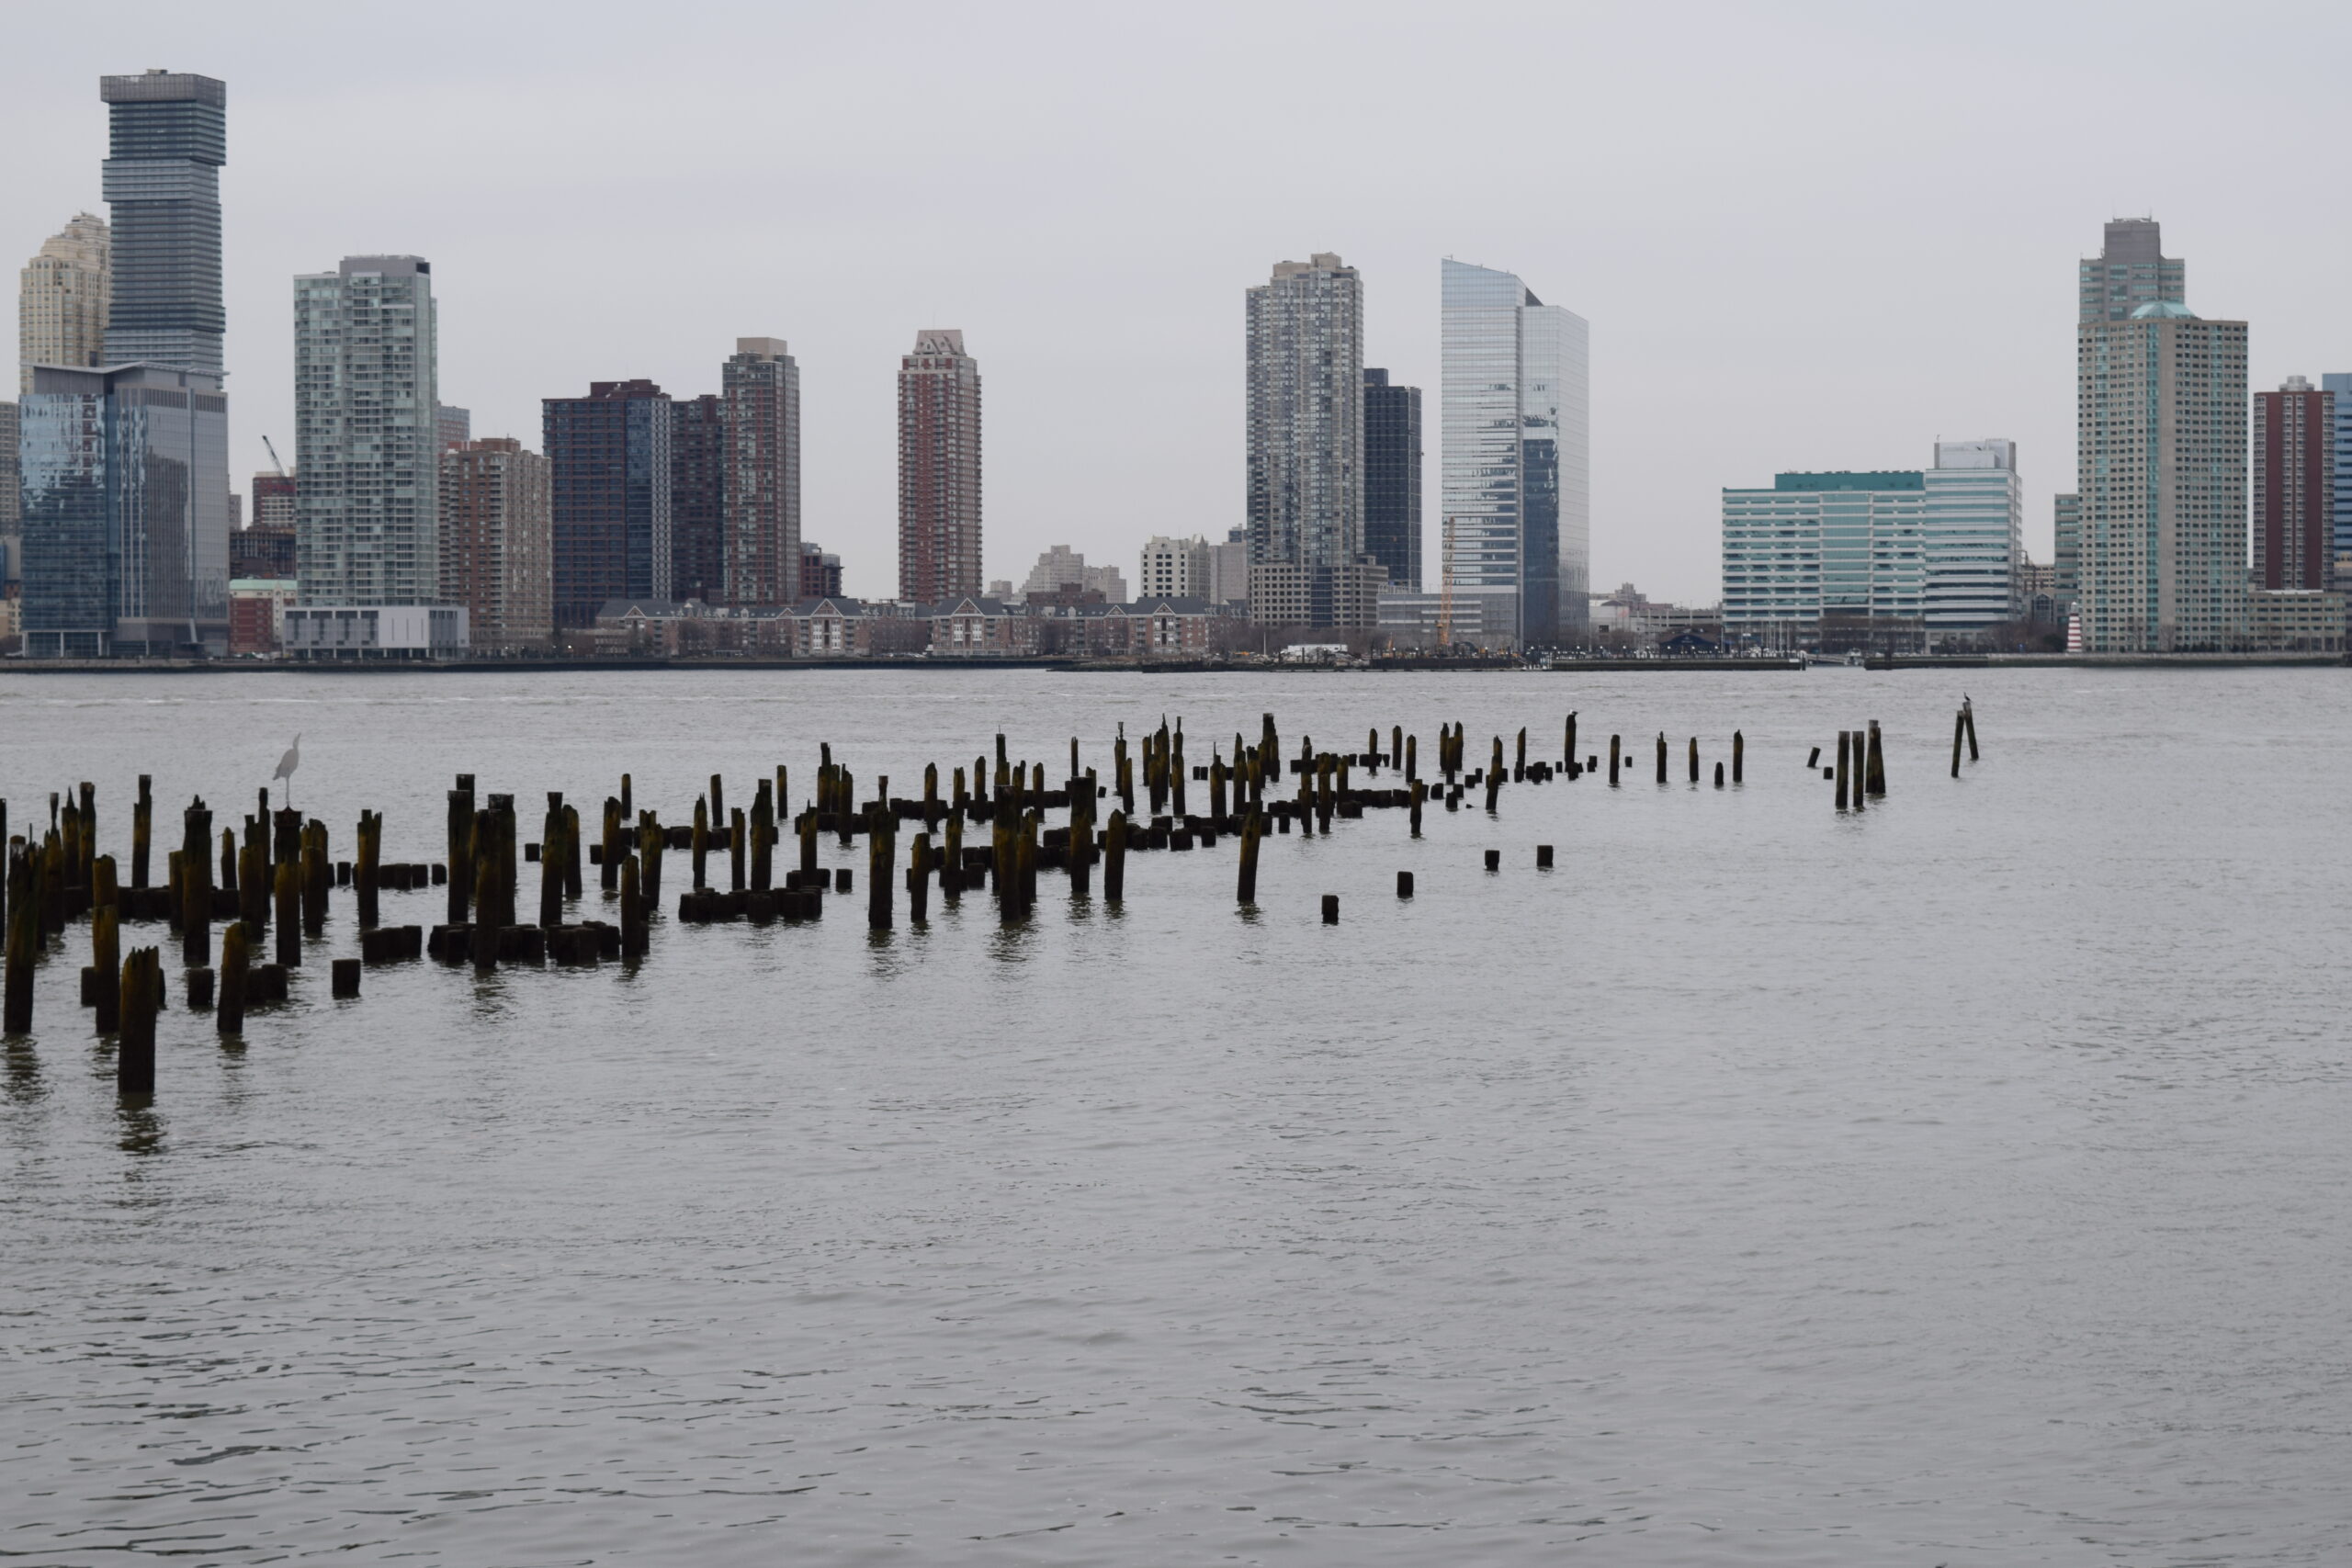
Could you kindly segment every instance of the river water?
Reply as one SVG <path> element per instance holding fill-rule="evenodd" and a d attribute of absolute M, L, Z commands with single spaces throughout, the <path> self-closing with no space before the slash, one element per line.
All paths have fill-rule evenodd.
<path fill-rule="evenodd" d="M 341 1561 L 427 1563 L 2224 1564 L 2352 1562 L 2352 1080 L 2344 1020 L 2352 684 L 2344 670 L 1863 671 L 1168 677 L 1010 671 L 0 677 L 0 788 L 17 832 L 72 782 L 98 784 L 104 846 L 125 857 L 136 774 L 155 776 L 158 856 L 194 792 L 231 824 L 300 732 L 293 795 L 347 854 L 362 807 L 387 813 L 386 859 L 435 859 L 450 774 L 517 795 L 527 838 L 547 788 L 594 808 L 628 769 L 638 802 L 679 821 L 713 770 L 736 805 L 779 761 L 805 797 L 819 745 L 899 794 L 1008 739 L 1059 780 L 1071 734 L 1107 773 L 1111 735 L 1182 716 L 1193 762 L 1274 712 L 1284 747 L 1360 748 L 1367 726 L 1467 724 L 1472 765 L 1521 724 L 1546 758 L 1575 708 L 1586 752 L 1627 737 L 1632 777 L 1506 789 L 1498 814 L 1372 812 L 1325 838 L 1270 837 L 1254 912 L 1233 905 L 1233 848 L 1135 857 L 1117 912 L 1045 874 L 1034 920 L 1006 929 L 981 897 L 879 938 L 856 895 L 811 925 L 658 927 L 639 970 L 371 968 L 359 1001 L 330 1001 L 319 961 L 226 1052 L 171 977 L 153 1107 L 124 1110 L 74 991 L 81 929 L 43 969 L 34 1035 L 6 1042 L 0 1145 L 0 1559 L 46 1564 Z M 1842 817 L 1805 753 L 1873 717 L 1888 735 L 1890 795 Z M 1743 788 L 1682 784 L 1685 737 L 1713 762 L 1746 734 Z M 1973 697 L 1984 760 L 1947 778 L 1952 709 Z M 440 891 L 385 895 L 388 921 L 440 919 Z M 1673 739 L 1675 784 L 1650 783 L 1651 737 Z M 356 951 L 340 895 L 327 945 Z"/>

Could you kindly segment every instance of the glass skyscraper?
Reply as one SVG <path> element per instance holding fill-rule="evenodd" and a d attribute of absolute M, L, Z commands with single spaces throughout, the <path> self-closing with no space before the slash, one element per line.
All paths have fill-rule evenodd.
<path fill-rule="evenodd" d="M 112 289 L 104 359 L 114 366 L 144 361 L 221 376 L 225 316 L 222 299 L 221 220 L 217 175 L 225 160 L 225 84 L 209 77 L 152 69 L 142 74 L 101 77 L 101 98 L 109 106 L 110 153 L 103 167 L 103 193 L 112 210 Z"/>
<path fill-rule="evenodd" d="M 1417 592 L 1421 588 L 1422 525 L 1422 424 L 1420 388 L 1391 385 L 1387 369 L 1368 367 L 1363 370 L 1364 550 L 1385 569 L 1391 588 Z"/>
<path fill-rule="evenodd" d="M 1455 590 L 1510 590 L 1518 598 L 1514 616 L 1520 642 L 1541 647 L 1577 639 L 1588 626 L 1589 567 L 1589 323 L 1562 307 L 1544 305 L 1515 275 L 1446 259 L 1442 265 L 1442 482 L 1445 569 Z"/>

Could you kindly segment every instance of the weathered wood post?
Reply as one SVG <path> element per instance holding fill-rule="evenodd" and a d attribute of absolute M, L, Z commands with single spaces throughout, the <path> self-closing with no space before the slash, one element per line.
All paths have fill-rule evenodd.
<path fill-rule="evenodd" d="M 710 776 L 708 795 L 709 806 L 708 820 L 713 829 L 721 827 L 729 820 L 724 802 L 723 778 L 721 774 L 715 773 Z"/>
<path fill-rule="evenodd" d="M 162 999 L 163 983 L 159 951 L 153 947 L 135 949 L 124 963 L 120 986 L 120 1023 L 117 1053 L 118 1089 L 122 1096 L 141 1097 L 153 1095 L 154 1084 L 154 1051 L 157 1011 Z"/>
<path fill-rule="evenodd" d="M 1408 784 L 1418 780 L 1418 736 L 1406 736 L 1403 751 L 1405 774 Z"/>
<path fill-rule="evenodd" d="M 1724 764 L 1719 760 L 1714 764 L 1714 787 L 1719 789 L 1724 787 Z"/>
<path fill-rule="evenodd" d="M 931 854 L 932 838 L 928 829 L 914 835 L 910 848 L 910 863 L 908 885 L 910 920 L 912 925 L 927 925 L 928 895 L 933 866 Z"/>
<path fill-rule="evenodd" d="M 382 818 L 380 813 L 362 809 L 357 834 L 356 859 L 354 868 L 354 883 L 356 898 L 358 924 L 362 930 L 372 930 L 379 924 L 379 870 Z"/>
<path fill-rule="evenodd" d="M 210 956 L 211 885 L 209 852 L 210 840 L 210 815 L 199 796 L 184 813 L 185 834 L 182 848 L 182 926 L 184 960 L 187 967 L 202 967 Z"/>
<path fill-rule="evenodd" d="M 1564 766 L 1572 781 L 1579 771 L 1577 760 L 1576 739 L 1577 714 L 1572 710 L 1566 717 L 1564 728 Z"/>
<path fill-rule="evenodd" d="M 763 779 L 756 787 L 750 817 L 751 853 L 750 886 L 752 891 L 769 891 L 773 886 L 773 852 L 775 838 L 774 800 L 770 783 Z"/>
<path fill-rule="evenodd" d="M 1335 925 L 1340 923 L 1340 902 L 1339 896 L 1326 893 L 1321 899 L 1321 923 L 1328 925 Z"/>
<path fill-rule="evenodd" d="M 866 826 L 869 847 L 868 884 L 869 930 L 887 931 L 893 925 L 892 896 L 895 864 L 893 836 L 885 825 L 888 821 L 887 802 L 877 803 Z"/>
<path fill-rule="evenodd" d="M 818 873 L 818 812 L 812 808 L 802 813 L 797 821 L 799 839 L 799 873 L 804 882 L 813 881 Z"/>
<path fill-rule="evenodd" d="M 1973 763 L 1980 760 L 1977 743 L 1976 728 L 1973 721 L 1973 702 L 1964 697 L 1961 712 L 1965 721 L 1970 761 Z"/>
<path fill-rule="evenodd" d="M 1400 899 L 1411 899 L 1414 896 L 1414 873 L 1408 870 L 1401 870 L 1396 873 L 1396 896 Z"/>
<path fill-rule="evenodd" d="M 707 887 L 707 863 L 708 834 L 708 820 L 707 802 L 698 797 L 695 804 L 691 834 L 692 889 L 698 892 Z"/>
<path fill-rule="evenodd" d="M 1410 782 L 1409 836 L 1418 840 L 1421 835 L 1423 807 L 1428 795 L 1428 784 L 1426 780 L 1415 779 Z"/>
<path fill-rule="evenodd" d="M 1209 769 L 1209 800 L 1211 819 L 1221 829 L 1227 815 L 1226 773 L 1222 759 L 1214 755 Z"/>
<path fill-rule="evenodd" d="M 1609 783 L 1611 787 L 1617 787 L 1620 781 L 1621 739 L 1619 735 L 1611 734 L 1610 744 Z"/>
<path fill-rule="evenodd" d="M 1951 765 L 1951 776 L 1956 780 L 1960 775 L 1962 748 L 1965 732 L 1966 717 L 1964 712 L 1956 711 Z"/>
<path fill-rule="evenodd" d="M 1696 736 L 1689 738 L 1688 753 L 1688 782 L 1693 784 L 1700 783 L 1701 770 L 1701 763 Z"/>
<path fill-rule="evenodd" d="M 219 889 L 234 895 L 238 890 L 238 842 L 233 829 L 224 828 L 220 833 L 219 855 L 220 874 Z"/>
<path fill-rule="evenodd" d="M 1742 783 L 1744 775 L 1744 734 L 1736 729 L 1732 739 L 1731 780 L 1736 784 Z"/>
<path fill-rule="evenodd" d="M 114 1032 L 119 1023 L 120 952 L 119 927 L 121 909 L 115 859 L 110 856 L 99 856 L 93 864 L 94 901 L 92 915 L 94 965 L 97 972 L 96 1000 L 97 1032 Z"/>
<path fill-rule="evenodd" d="M 33 1021 L 35 966 L 40 942 L 40 909 L 35 866 L 30 849 L 11 847 L 7 854 L 7 923 L 5 953 L 5 1003 L 0 1003 L 0 1031 L 15 1035 L 30 1032 Z"/>
<path fill-rule="evenodd" d="M 622 956 L 626 961 L 636 961 L 644 957 L 648 948 L 647 924 L 643 906 L 638 857 L 630 855 L 621 867 L 620 886 Z"/>
<path fill-rule="evenodd" d="M 456 786 L 447 793 L 446 851 L 447 867 L 447 920 L 449 925 L 465 925 L 472 903 L 475 847 L 473 842 L 476 814 L 472 774 L 458 774 Z"/>
<path fill-rule="evenodd" d="M 744 811 L 740 807 L 730 808 L 729 827 L 729 844 L 730 876 L 730 891 L 740 893 L 746 890 L 747 868 L 747 829 Z"/>
<path fill-rule="evenodd" d="M 1245 822 L 1240 837 L 1237 902 L 1243 905 L 1253 905 L 1256 901 L 1257 876 L 1261 832 L 1261 819 L 1257 813 L 1251 813 Z"/>
<path fill-rule="evenodd" d="M 1527 730 L 1522 726 L 1517 732 L 1512 777 L 1513 784 L 1524 783 L 1526 768 Z"/>
<path fill-rule="evenodd" d="M 632 787 L 632 775 L 627 772 L 621 775 L 619 799 L 622 815 L 625 822 L 634 816 Z M 461 781 L 468 789 L 471 788 L 471 775 L 461 775 Z"/>
<path fill-rule="evenodd" d="M 1849 808 L 1849 780 L 1852 774 L 1849 761 L 1851 735 L 1849 731 L 1840 730 L 1838 737 L 1838 750 L 1834 773 L 1836 784 L 1836 808 L 1841 811 Z"/>
<path fill-rule="evenodd" d="M 241 919 L 225 926 L 222 937 L 216 1010 L 216 1030 L 223 1036 L 241 1035 L 248 997 L 251 958 L 248 928 Z"/>
<path fill-rule="evenodd" d="M 621 854 L 621 813 L 617 797 L 607 796 L 604 804 L 600 853 L 600 875 L 602 889 L 607 893 L 616 892 Z"/>
<path fill-rule="evenodd" d="M 1668 748 L 1664 734 L 1660 730 L 1656 740 L 1656 782 L 1660 784 L 1668 784 Z"/>
<path fill-rule="evenodd" d="M 301 859 L 302 885 L 302 918 L 306 938 L 316 940 L 323 935 L 333 876 L 329 840 L 324 823 L 312 818 L 305 827 Z"/>
<path fill-rule="evenodd" d="M 149 885 L 150 857 L 153 813 L 150 775 L 141 773 L 138 780 L 138 794 L 134 807 L 132 869 L 132 887 L 144 890 Z"/>
<path fill-rule="evenodd" d="M 941 884 L 944 899 L 950 906 L 960 906 L 960 893 L 964 886 L 963 842 L 964 813 L 958 811 L 950 814 L 946 820 L 944 858 L 941 869 Z"/>
<path fill-rule="evenodd" d="M 1117 905 L 1123 901 L 1124 875 L 1125 863 L 1128 818 L 1125 810 L 1114 810 L 1107 823 L 1103 886 L 1104 897 L 1107 904 Z"/>
<path fill-rule="evenodd" d="M 1881 731 L 1879 720 L 1869 720 L 1867 732 L 1868 758 L 1866 772 L 1869 795 L 1883 797 L 1887 794 Z"/>
<path fill-rule="evenodd" d="M 301 937 L 299 868 L 294 861 L 281 861 L 276 867 L 276 962 L 289 969 L 300 966 L 301 960 Z"/>
<path fill-rule="evenodd" d="M 537 922 L 543 931 L 551 931 L 563 923 L 562 914 L 565 818 L 560 793 L 550 791 L 548 795 L 548 804 L 543 824 L 540 855 L 541 874 Z"/>

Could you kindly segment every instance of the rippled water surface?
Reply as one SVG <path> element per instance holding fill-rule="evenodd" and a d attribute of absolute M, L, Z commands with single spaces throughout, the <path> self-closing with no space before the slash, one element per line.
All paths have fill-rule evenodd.
<path fill-rule="evenodd" d="M 295 795 L 347 854 L 362 807 L 387 813 L 387 859 L 434 859 L 451 773 L 535 804 L 551 787 L 594 811 L 628 769 L 639 802 L 679 821 L 713 770 L 739 805 L 778 761 L 805 796 L 819 744 L 899 794 L 1008 739 L 1059 779 L 1071 734 L 1106 769 L 1111 734 L 1182 716 L 1194 761 L 1273 710 L 1287 750 L 1464 720 L 1473 761 L 1521 724 L 1547 757 L 1572 707 L 1589 751 L 1627 736 L 1634 779 L 1506 789 L 1498 813 L 1432 811 L 1418 843 L 1396 811 L 1268 841 L 1255 912 L 1234 908 L 1232 850 L 1136 857 L 1117 912 L 1046 875 L 1034 921 L 1007 929 L 981 897 L 874 938 L 854 897 L 812 926 L 658 928 L 641 970 L 370 969 L 361 1000 L 330 1001 L 318 959 L 232 1052 L 177 1006 L 164 1018 L 153 1107 L 125 1111 L 75 992 L 81 928 L 46 963 L 33 1035 L 6 1041 L 0 1156 L 0 1557 L 40 1563 L 357 1562 L 442 1563 L 2192 1564 L 2352 1562 L 2352 1084 L 2345 1037 L 2352 675 L 2345 671 L 1870 672 L 1168 677 L 1020 672 L 0 677 L 0 788 L 17 832 L 74 780 L 97 783 L 105 846 L 126 857 L 135 775 L 155 775 L 158 854 L 198 791 L 228 825 L 301 731 Z M 1843 818 L 1804 753 L 1870 717 L 1887 727 L 1891 795 Z M 1746 732 L 1744 788 L 1680 784 L 1684 738 L 1713 760 Z M 1956 784 L 1943 775 L 1961 686 L 1975 700 L 1985 758 Z M 439 891 L 386 896 L 388 920 L 438 920 Z M 1647 746 L 1666 730 L 1678 783 L 1649 783 Z M 340 897 L 328 946 L 357 950 Z"/>

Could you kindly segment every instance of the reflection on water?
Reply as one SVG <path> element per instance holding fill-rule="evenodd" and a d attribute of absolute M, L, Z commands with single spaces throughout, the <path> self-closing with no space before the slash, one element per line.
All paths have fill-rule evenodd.
<path fill-rule="evenodd" d="M 249 802 L 302 705 L 304 798 L 345 857 L 359 808 L 384 810 L 388 860 L 437 860 L 450 773 L 475 772 L 480 790 L 600 802 L 629 768 L 638 803 L 681 822 L 714 769 L 735 796 L 783 761 L 805 795 L 821 740 L 865 781 L 987 756 L 1108 767 L 1111 735 L 1182 715 L 1193 764 L 1272 708 L 1284 734 L 1353 738 L 1461 719 L 1475 763 L 1496 735 L 1633 737 L 1633 778 L 1506 789 L 1497 810 L 1383 812 L 1264 840 L 1255 907 L 1234 903 L 1236 851 L 1131 854 L 1119 908 L 1043 872 L 1033 915 L 1008 927 L 985 890 L 870 934 L 859 887 L 816 922 L 656 927 L 646 963 L 485 974 L 430 961 L 368 967 L 359 1001 L 327 1006 L 326 963 L 356 951 L 345 894 L 288 1007 L 254 1008 L 240 1038 L 180 1008 L 163 1015 L 153 1102 L 122 1102 L 66 961 L 43 965 L 33 1036 L 1 1043 L 0 1200 L 9 1356 L 0 1359 L 0 1550 L 40 1563 L 104 1564 L 133 1546 L 209 1564 L 322 1555 L 428 1562 L 1521 1563 L 2340 1562 L 2352 1557 L 2342 1497 L 2341 1303 L 2352 1290 L 2352 1158 L 2339 976 L 2352 931 L 2331 823 L 2352 761 L 2352 694 L 2338 671 L 1969 671 L 1986 760 L 1946 780 L 1953 688 L 1939 674 L 1438 677 L 774 673 L 1 678 L 0 797 L 35 803 L 59 775 L 96 781 L 107 849 L 124 848 L 138 773 L 155 774 L 159 852 L 187 795 Z M 1840 818 L 1805 751 L 1874 716 L 1890 737 L 1893 794 Z M 1746 733 L 1747 786 L 1657 789 L 1643 750 L 1658 729 L 1721 758 Z M 2260 745 L 2264 789 L 2233 795 L 2183 759 Z M 440 920 L 446 889 L 385 895 L 390 921 Z M 868 874 L 865 846 L 825 840 L 821 863 Z"/>

